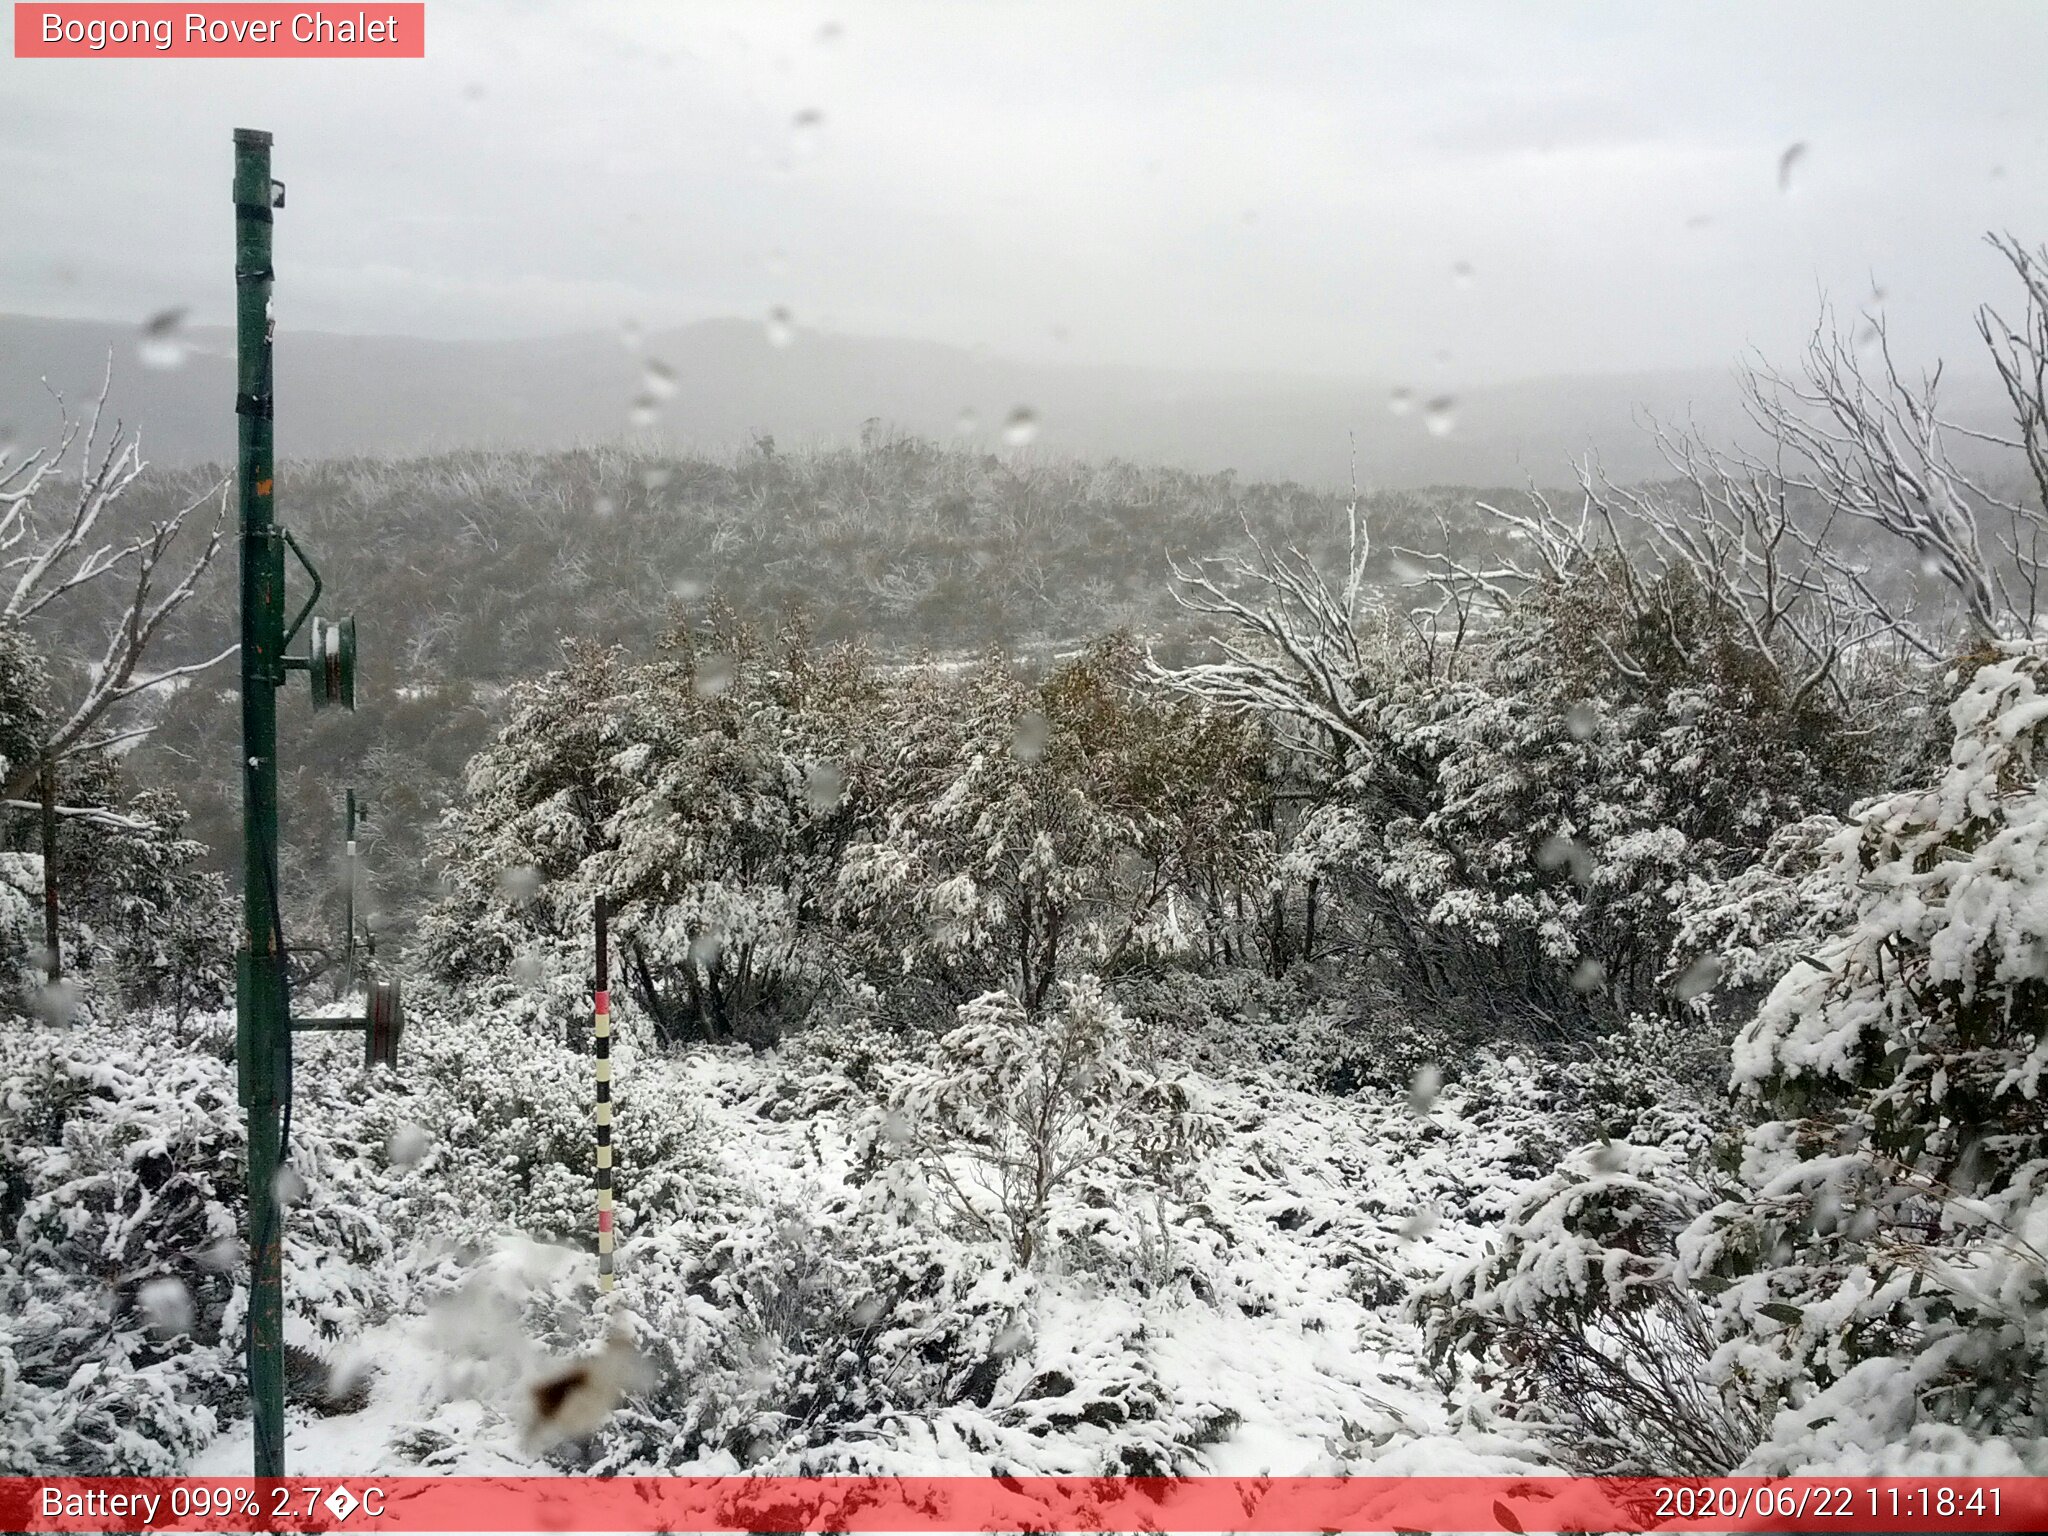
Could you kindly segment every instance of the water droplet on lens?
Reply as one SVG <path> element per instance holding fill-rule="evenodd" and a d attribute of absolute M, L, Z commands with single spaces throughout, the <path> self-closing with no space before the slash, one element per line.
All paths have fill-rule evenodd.
<path fill-rule="evenodd" d="M 844 796 L 844 775 L 836 765 L 828 763 L 811 764 L 806 770 L 806 797 L 812 811 L 818 814 L 828 814 L 839 808 Z"/>
<path fill-rule="evenodd" d="M 821 138 L 824 119 L 822 113 L 816 109 L 806 109 L 795 114 L 791 121 L 790 147 L 792 154 L 798 157 L 806 157 L 815 153 Z"/>
<path fill-rule="evenodd" d="M 724 935 L 715 931 L 707 931 L 690 938 L 686 955 L 691 963 L 707 969 L 715 967 L 722 956 L 725 945 Z"/>
<path fill-rule="evenodd" d="M 1432 1110 L 1441 1092 L 1443 1079 L 1440 1067 L 1433 1063 L 1426 1063 L 1417 1069 L 1411 1080 L 1408 1097 L 1408 1106 L 1411 1112 L 1417 1114 L 1427 1114 Z"/>
<path fill-rule="evenodd" d="M 158 369 L 173 369 L 182 365 L 189 351 L 181 334 L 188 311 L 184 306 L 164 310 L 154 315 L 143 324 L 138 344 L 138 355 L 145 366 Z"/>
<path fill-rule="evenodd" d="M 1604 988 L 1607 977 L 1607 967 L 1597 959 L 1587 958 L 1581 961 L 1571 977 L 1571 984 L 1575 990 L 1583 994 L 1595 993 Z"/>
<path fill-rule="evenodd" d="M 653 465 L 642 471 L 641 480 L 644 487 L 651 491 L 657 491 L 666 487 L 673 478 L 673 469 L 665 465 Z"/>
<path fill-rule="evenodd" d="M 392 1166 L 404 1168 L 413 1166 L 425 1156 L 431 1145 L 431 1136 L 423 1127 L 407 1122 L 396 1127 L 387 1141 L 386 1150 L 387 1158 Z"/>
<path fill-rule="evenodd" d="M 1702 956 L 1691 964 L 1678 978 L 1673 989 L 1680 1001 L 1689 1001 L 1710 991 L 1718 984 L 1723 965 L 1717 956 Z"/>
<path fill-rule="evenodd" d="M 786 307 L 776 306 L 768 311 L 765 324 L 766 339 L 772 347 L 787 348 L 794 339 L 794 326 L 791 312 Z"/>
<path fill-rule="evenodd" d="M 730 657 L 714 654 L 702 658 L 696 666 L 693 682 L 694 691 L 702 698 L 714 698 L 729 690 L 735 679 L 735 667 Z"/>
<path fill-rule="evenodd" d="M 962 436 L 972 435 L 980 428 L 977 413 L 971 409 L 962 409 L 955 421 L 955 432 Z"/>
<path fill-rule="evenodd" d="M 1474 270 L 1471 264 L 1465 261 L 1459 261 L 1452 268 L 1453 279 L 1456 286 L 1460 288 L 1468 288 L 1472 285 L 1474 278 Z"/>
<path fill-rule="evenodd" d="M 1455 427 L 1456 400 L 1450 396 L 1439 396 L 1430 400 L 1424 408 L 1424 420 L 1427 431 L 1433 436 L 1441 438 L 1449 435 Z"/>
<path fill-rule="evenodd" d="M 1406 417 L 1413 411 L 1415 402 L 1413 390 L 1403 386 L 1394 388 L 1389 395 L 1388 407 L 1391 414 L 1397 417 Z"/>
<path fill-rule="evenodd" d="M 1004 440 L 1013 447 L 1022 447 L 1032 442 L 1038 434 L 1040 423 L 1037 414 L 1028 407 L 1020 405 L 1013 410 L 1006 419 L 1003 430 Z"/>
<path fill-rule="evenodd" d="M 1034 763 L 1042 759 L 1049 745 L 1050 733 L 1049 721 L 1043 713 L 1032 711 L 1020 717 L 1014 729 L 1013 753 L 1021 762 Z"/>
<path fill-rule="evenodd" d="M 215 1272 L 225 1272 L 238 1266 L 242 1259 L 242 1250 L 239 1241 L 233 1237 L 223 1236 L 199 1251 L 193 1256 L 200 1267 Z"/>
<path fill-rule="evenodd" d="M 49 983 L 37 989 L 32 1002 L 33 1009 L 45 1022 L 60 1026 L 69 1024 L 76 1012 L 79 1000 L 78 990 L 75 983 L 67 977 Z"/>
<path fill-rule="evenodd" d="M 300 1202 L 306 1196 L 307 1188 L 304 1178 L 288 1165 L 278 1169 L 272 1181 L 272 1193 L 280 1206 L 289 1207 Z"/>
<path fill-rule="evenodd" d="M 843 38 L 844 30 L 838 21 L 827 21 L 820 26 L 815 35 L 817 42 L 822 45 L 834 45 Z"/>
<path fill-rule="evenodd" d="M 638 353 L 644 339 L 644 333 L 639 323 L 631 318 L 622 321 L 619 327 L 619 335 L 622 346 L 629 352 Z"/>
<path fill-rule="evenodd" d="M 1803 141 L 1798 141 L 1788 146 L 1779 156 L 1777 170 L 1778 188 L 1781 193 L 1789 192 L 1792 188 L 1795 170 L 1801 165 L 1808 155 L 1808 145 Z"/>
<path fill-rule="evenodd" d="M 1540 845 L 1536 854 L 1536 862 L 1539 868 L 1548 871 L 1565 870 L 1573 880 L 1583 884 L 1590 882 L 1594 872 L 1594 861 L 1590 852 L 1579 842 L 1561 834 L 1553 834 Z"/>
<path fill-rule="evenodd" d="M 617 509 L 617 504 L 613 498 L 607 495 L 598 495 L 593 499 L 592 508 L 593 514 L 600 518 L 608 518 L 614 515 Z"/>
<path fill-rule="evenodd" d="M 190 1332 L 194 1321 L 194 1305 L 187 1287 L 176 1278 L 162 1277 L 145 1283 L 136 1293 L 136 1305 L 150 1332 L 162 1339 Z"/>
<path fill-rule="evenodd" d="M 1597 733 L 1600 723 L 1600 715 L 1597 706 L 1590 701 L 1582 700 L 1573 703 L 1569 708 L 1566 715 L 1567 730 L 1573 739 L 1581 741 L 1589 740 Z"/>
<path fill-rule="evenodd" d="M 674 397 L 679 386 L 675 372 L 663 362 L 651 358 L 646 363 L 643 374 L 643 389 L 647 395 L 658 401 L 666 401 Z"/>

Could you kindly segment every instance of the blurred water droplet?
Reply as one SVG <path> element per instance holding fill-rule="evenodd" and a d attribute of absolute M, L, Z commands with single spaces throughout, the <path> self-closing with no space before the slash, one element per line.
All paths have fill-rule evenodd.
<path fill-rule="evenodd" d="M 223 1236 L 200 1250 L 194 1255 L 195 1261 L 200 1267 L 215 1272 L 225 1272 L 236 1268 L 242 1261 L 242 1249 L 238 1240 L 230 1236 Z"/>
<path fill-rule="evenodd" d="M 137 1308 L 150 1332 L 161 1339 L 189 1333 L 193 1325 L 195 1308 L 189 1291 L 183 1283 L 173 1277 L 163 1277 L 146 1282 L 136 1293 Z"/>
<path fill-rule="evenodd" d="M 508 868 L 501 872 L 498 882 L 499 892 L 506 900 L 521 904 L 532 901 L 537 895 L 542 882 L 541 871 L 535 866 L 528 863 Z"/>
<path fill-rule="evenodd" d="M 724 934 L 716 931 L 708 931 L 692 937 L 688 944 L 687 955 L 690 962 L 706 969 L 715 967 L 722 956 L 725 946 Z"/>
<path fill-rule="evenodd" d="M 674 370 L 658 359 L 648 358 L 643 371 L 643 388 L 646 394 L 657 401 L 664 402 L 674 397 L 678 389 L 678 380 Z"/>
<path fill-rule="evenodd" d="M 1412 413 L 1415 403 L 1413 390 L 1401 385 L 1391 391 L 1388 402 L 1388 408 L 1391 414 L 1397 417 L 1405 417 Z"/>
<path fill-rule="evenodd" d="M 1607 969 L 1603 963 L 1589 957 L 1582 960 L 1573 972 L 1571 984 L 1575 990 L 1583 994 L 1597 993 L 1604 988 L 1607 978 Z"/>
<path fill-rule="evenodd" d="M 60 1026 L 69 1024 L 76 1013 L 79 1001 L 78 989 L 71 978 L 62 978 L 38 988 L 34 996 L 32 1006 L 37 1015 L 47 1023 Z"/>
<path fill-rule="evenodd" d="M 764 263 L 764 269 L 769 276 L 778 278 L 786 275 L 790 267 L 790 260 L 787 252 L 778 246 L 770 251 Z"/>
<path fill-rule="evenodd" d="M 914 1137 L 915 1125 L 909 1110 L 896 1105 L 886 1112 L 881 1127 L 881 1139 L 889 1145 L 899 1147 L 909 1144 Z"/>
<path fill-rule="evenodd" d="M 843 773 L 836 765 L 829 763 L 810 764 L 806 771 L 806 799 L 813 813 L 828 814 L 838 809 L 843 800 L 845 786 Z"/>
<path fill-rule="evenodd" d="M 815 36 L 817 42 L 822 45 L 833 45 L 842 40 L 844 33 L 842 25 L 836 21 L 826 21 L 819 27 Z"/>
<path fill-rule="evenodd" d="M 1461 289 L 1471 287 L 1474 279 L 1474 270 L 1471 264 L 1465 261 L 1459 261 L 1452 267 L 1452 272 L 1454 284 Z"/>
<path fill-rule="evenodd" d="M 821 140 L 824 120 L 822 112 L 813 108 L 801 110 L 792 118 L 789 144 L 792 155 L 799 158 L 806 158 L 816 153 Z"/>
<path fill-rule="evenodd" d="M 138 356 L 145 366 L 158 369 L 174 369 L 181 366 L 186 359 L 188 349 L 181 333 L 188 313 L 183 306 L 164 310 L 150 317 L 143 325 L 138 342 Z"/>
<path fill-rule="evenodd" d="M 1629 1145 L 1626 1141 L 1616 1142 L 1604 1138 L 1588 1155 L 1588 1162 L 1594 1171 L 1604 1173 L 1618 1172 L 1626 1166 Z"/>
<path fill-rule="evenodd" d="M 1710 226 L 1713 222 L 1713 215 L 1701 213 L 1689 216 L 1685 222 L 1685 227 L 1689 230 L 1701 230 Z"/>
<path fill-rule="evenodd" d="M 1441 438 L 1447 436 L 1453 431 L 1455 424 L 1456 400 L 1450 396 L 1439 396 L 1430 400 L 1424 407 L 1424 424 L 1430 435 Z"/>
<path fill-rule="evenodd" d="M 1004 424 L 1003 435 L 1006 442 L 1013 447 L 1022 447 L 1032 442 L 1038 434 L 1040 423 L 1037 414 L 1029 407 L 1020 405 L 1011 411 Z"/>
<path fill-rule="evenodd" d="M 1591 882 L 1595 865 L 1591 853 L 1579 842 L 1561 834 L 1553 834 L 1540 845 L 1536 855 L 1536 862 L 1539 868 L 1549 871 L 1565 870 L 1576 883 L 1585 884 Z"/>
<path fill-rule="evenodd" d="M 955 421 L 955 433 L 962 436 L 972 435 L 978 430 L 979 422 L 976 412 L 971 409 L 962 409 Z"/>
<path fill-rule="evenodd" d="M 1572 738 L 1579 741 L 1589 740 L 1597 733 L 1600 725 L 1600 713 L 1597 705 L 1588 700 L 1578 700 L 1569 707 L 1566 714 L 1566 727 Z"/>
<path fill-rule="evenodd" d="M 674 470 L 668 465 L 652 465 L 642 471 L 641 480 L 644 487 L 651 491 L 658 491 L 663 489 L 672 481 Z"/>
<path fill-rule="evenodd" d="M 701 597 L 706 589 L 706 584 L 701 578 L 686 574 L 675 577 L 670 584 L 670 593 L 675 600 L 686 602 L 693 601 Z"/>
<path fill-rule="evenodd" d="M 1412 1114 L 1427 1114 L 1432 1110 L 1441 1092 L 1443 1080 L 1441 1069 L 1434 1063 L 1425 1063 L 1413 1074 L 1408 1094 L 1408 1107 Z"/>
<path fill-rule="evenodd" d="M 640 324 L 635 320 L 629 318 L 622 321 L 619 327 L 619 335 L 622 346 L 630 353 L 638 353 L 644 341 L 644 333 Z"/>
<path fill-rule="evenodd" d="M 777 306 L 769 309 L 765 323 L 766 339 L 771 347 L 786 348 L 794 341 L 794 326 L 791 312 L 785 307 Z"/>
<path fill-rule="evenodd" d="M 617 503 L 613 498 L 607 495 L 598 495 L 593 499 L 592 508 L 593 514 L 600 518 L 609 518 L 617 512 Z"/>
<path fill-rule="evenodd" d="M 1673 990 L 1680 1001 L 1690 1001 L 1709 992 L 1718 984 L 1722 971 L 1722 963 L 1718 957 L 1709 955 L 1698 958 L 1676 979 Z"/>
<path fill-rule="evenodd" d="M 432 1138 L 424 1128 L 409 1122 L 401 1124 L 394 1129 L 387 1141 L 386 1153 L 391 1166 L 408 1168 L 418 1163 L 430 1149 Z"/>
<path fill-rule="evenodd" d="M 1401 1241 L 1416 1241 L 1426 1237 L 1438 1227 L 1441 1219 L 1433 1208 L 1421 1207 L 1403 1220 L 1397 1230 Z"/>
<path fill-rule="evenodd" d="M 272 1180 L 272 1193 L 280 1206 L 289 1207 L 303 1200 L 307 1192 L 305 1180 L 297 1171 L 288 1166 L 281 1166 Z"/>
<path fill-rule="evenodd" d="M 463 89 L 462 93 L 465 100 L 472 103 L 480 102 L 485 98 L 486 88 L 481 81 L 470 81 Z"/>
<path fill-rule="evenodd" d="M 543 961 L 538 951 L 530 947 L 520 950 L 515 954 L 511 963 L 512 978 L 522 986 L 536 987 L 544 980 L 545 970 Z"/>
<path fill-rule="evenodd" d="M 1798 141 L 1788 146 L 1779 156 L 1777 168 L 1778 189 L 1782 193 L 1789 192 L 1792 188 L 1795 170 L 1802 165 L 1809 153 L 1808 146 L 1804 141 Z"/>
<path fill-rule="evenodd" d="M 1031 711 L 1020 717 L 1014 728 L 1012 748 L 1017 760 L 1028 763 L 1034 763 L 1042 759 L 1048 749 L 1050 738 L 1050 725 L 1046 715 L 1037 711 Z"/>
<path fill-rule="evenodd" d="M 1858 352 L 1867 355 L 1875 353 L 1880 347 L 1882 340 L 1882 333 L 1876 325 L 1866 321 L 1857 326 L 1852 339 L 1853 345 Z"/>
<path fill-rule="evenodd" d="M 19 447 L 19 438 L 15 428 L 11 424 L 0 422 L 0 460 L 8 459 L 16 453 Z"/>
<path fill-rule="evenodd" d="M 695 693 L 704 698 L 715 698 L 727 692 L 735 681 L 735 670 L 732 658 L 714 653 L 698 660 L 693 679 Z"/>

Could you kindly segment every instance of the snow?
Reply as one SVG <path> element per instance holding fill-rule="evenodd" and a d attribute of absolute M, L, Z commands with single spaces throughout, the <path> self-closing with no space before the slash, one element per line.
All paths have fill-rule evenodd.
<path fill-rule="evenodd" d="M 1487 1225 L 1528 1179 L 1504 1168 L 1518 1141 L 1500 1115 L 1503 1081 L 1488 1086 L 1486 1107 L 1454 1085 L 1422 1116 L 1396 1091 L 1345 1102 L 1270 1081 L 1194 1074 L 1187 1086 L 1224 1130 L 1179 1198 L 1166 1202 L 1177 1278 L 1137 1285 L 1117 1260 L 1126 1212 L 1062 1206 L 1053 1220 L 1068 1240 L 1039 1272 L 1022 1276 L 969 1239 L 926 1234 L 934 1260 L 983 1277 L 966 1290 L 1015 1313 L 989 1335 L 1004 1366 L 984 1405 L 965 1398 L 782 1450 L 757 1443 L 741 1461 L 721 1447 L 658 1462 L 660 1471 L 730 1472 L 828 1466 L 901 1472 L 1104 1472 L 1142 1450 L 1181 1470 L 1252 1476 L 1352 1472 L 1532 1471 L 1547 1463 L 1527 1440 L 1460 1432 L 1426 1371 L 1402 1303 L 1416 1283 L 1477 1252 Z M 579 1247 L 536 1240 L 502 1224 L 477 1258 L 452 1255 L 442 1235 L 400 1229 L 395 1209 L 384 1217 L 394 1270 L 388 1315 L 340 1329 L 324 1350 L 339 1379 L 367 1367 L 367 1399 L 348 1413 L 290 1410 L 286 1450 L 293 1468 L 311 1474 L 555 1471 L 576 1465 L 529 1443 L 525 1386 L 611 1327 L 591 1292 L 595 1261 Z M 774 1211 L 798 1245 L 810 1245 L 871 1192 L 856 1185 L 867 1105 L 858 1096 L 799 1115 L 789 1097 L 830 1088 L 801 1053 L 706 1050 L 672 1057 L 623 1045 L 621 1099 L 657 1097 L 687 1117 L 713 1205 Z M 716 1212 L 659 1210 L 651 1199 L 624 1222 L 617 1317 L 695 1329 L 717 1323 L 702 1301 L 676 1311 L 665 1256 Z M 198 1475 L 238 1473 L 250 1463 L 250 1427 L 233 1421 L 185 1463 Z M 423 1165 L 379 1178 L 393 1192 L 447 1167 L 449 1123 L 433 1124 L 433 1090 L 422 1083 L 404 1097 L 437 1138 Z M 300 1104 L 297 1123 L 316 1141 L 351 1117 L 343 1097 Z M 305 1155 L 312 1205 L 341 1198 L 333 1179 L 354 1174 Z M 408 1045 L 464 1032 L 429 1004 Z M 622 1112 L 622 1182 L 634 1188 L 632 1117 Z M 1425 1240 L 1412 1237 L 1421 1211 L 1437 1213 Z M 287 1284 L 303 1304 L 308 1278 L 294 1271 Z M 295 1309 L 294 1338 L 315 1338 Z"/>

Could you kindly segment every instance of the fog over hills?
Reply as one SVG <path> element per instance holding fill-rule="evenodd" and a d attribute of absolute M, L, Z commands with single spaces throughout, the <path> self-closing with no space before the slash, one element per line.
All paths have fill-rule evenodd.
<path fill-rule="evenodd" d="M 280 448 L 289 456 L 402 455 L 479 445 L 545 449 L 627 436 L 666 446 L 722 449 L 768 433 L 786 445 L 854 439 L 869 418 L 935 440 L 1003 444 L 1003 422 L 1021 406 L 1037 415 L 1042 450 L 1337 486 L 1349 475 L 1349 433 L 1357 432 L 1360 479 L 1382 487 L 1559 483 L 1569 462 L 1594 451 L 1616 475 L 1633 478 L 1660 468 L 1642 419 L 1692 419 L 1714 440 L 1726 440 L 1741 424 L 1733 369 L 1539 379 L 1454 393 L 1449 411 L 1430 412 L 1437 389 L 1414 383 L 1405 412 L 1393 409 L 1395 381 L 1033 365 L 937 343 L 807 332 L 776 348 L 753 321 L 713 320 L 650 336 L 635 350 L 618 336 L 590 333 L 535 340 L 458 341 L 280 331 L 277 346 Z M 0 316 L 0 424 L 30 443 L 46 435 L 56 413 L 41 379 L 77 402 L 91 395 L 111 352 L 115 368 L 114 409 L 142 427 L 149 458 L 164 465 L 225 458 L 232 448 L 232 334 L 220 328 L 184 331 L 182 364 L 156 369 L 140 361 L 135 328 L 106 322 Z M 673 373 L 673 392 L 647 428 L 629 422 L 649 358 Z"/>

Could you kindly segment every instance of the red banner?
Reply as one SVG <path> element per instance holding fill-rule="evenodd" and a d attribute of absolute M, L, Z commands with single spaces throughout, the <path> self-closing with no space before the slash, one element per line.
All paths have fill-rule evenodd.
<path fill-rule="evenodd" d="M 307 1477 L 292 1480 L 0 1478 L 0 1529 L 19 1532 L 536 1532 L 540 1531 L 851 1532 L 1283 1532 L 1509 1531 L 2004 1532 L 2048 1530 L 2048 1478 L 1791 1478 L 1787 1479 L 1401 1478 L 655 1478 Z"/>
<path fill-rule="evenodd" d="M 425 53 L 425 3 L 380 3 L 360 7 L 245 3 L 182 4 L 16 3 L 14 7 L 14 50 L 16 57 L 109 58 L 306 58 L 423 58 Z"/>

